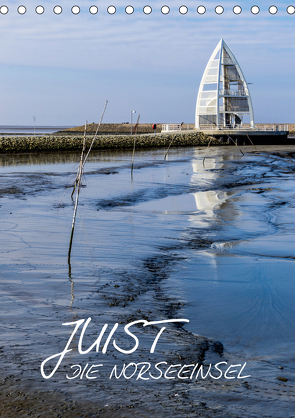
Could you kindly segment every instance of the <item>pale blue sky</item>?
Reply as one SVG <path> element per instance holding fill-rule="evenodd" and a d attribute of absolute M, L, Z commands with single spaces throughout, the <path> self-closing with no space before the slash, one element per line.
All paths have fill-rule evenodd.
<path fill-rule="evenodd" d="M 34 115 L 37 125 L 68 125 L 83 124 L 86 119 L 90 122 L 99 120 L 106 98 L 109 102 L 104 122 L 129 122 L 131 108 L 140 113 L 142 122 L 194 122 L 195 103 L 201 77 L 210 56 L 220 38 L 224 38 L 236 57 L 250 86 L 256 122 L 290 123 L 294 121 L 295 15 L 287 15 L 286 8 L 291 3 L 273 2 L 225 1 L 196 3 L 192 1 L 126 1 L 104 0 L 98 3 L 86 0 L 53 2 L 39 0 L 45 8 L 43 16 L 35 13 L 36 2 L 23 0 L 28 12 L 24 16 L 16 13 L 20 2 L 12 1 L 5 3 L 10 9 L 8 15 L 0 15 L 0 68 L 1 80 L 0 103 L 0 125 L 11 124 L 32 125 Z M 233 14 L 232 9 L 237 3 L 244 9 L 239 16 Z M 63 7 L 62 15 L 55 15 L 52 10 L 57 3 Z M 93 3 L 99 7 L 98 15 L 91 15 L 88 10 Z M 106 10 L 111 3 L 117 7 L 116 15 L 109 15 Z M 75 3 L 81 7 L 80 15 L 72 15 L 71 8 Z M 147 3 L 154 9 L 150 15 L 144 15 L 142 9 Z M 172 9 L 168 15 L 162 15 L 160 9 L 165 3 Z M 278 7 L 278 14 L 269 15 L 268 8 L 272 3 Z M 202 3 L 208 11 L 202 16 L 198 15 L 196 9 Z M 250 9 L 256 3 L 262 10 L 255 16 L 251 14 Z M 132 15 L 127 15 L 124 9 L 129 3 L 136 9 Z M 219 3 L 225 10 L 221 16 L 213 11 Z M 178 10 L 183 3 L 189 10 L 186 15 L 181 15 Z"/>

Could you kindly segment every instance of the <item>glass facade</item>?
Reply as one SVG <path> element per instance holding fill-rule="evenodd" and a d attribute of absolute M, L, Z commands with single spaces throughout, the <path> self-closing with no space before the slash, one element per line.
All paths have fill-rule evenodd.
<path fill-rule="evenodd" d="M 223 128 L 233 129 L 242 126 L 244 117 L 249 116 L 251 128 L 255 128 L 253 108 L 250 94 L 248 86 L 239 64 L 228 46 L 223 39 L 221 39 L 211 56 L 205 69 L 200 85 L 196 104 L 195 127 L 198 129 L 225 129 Z"/>

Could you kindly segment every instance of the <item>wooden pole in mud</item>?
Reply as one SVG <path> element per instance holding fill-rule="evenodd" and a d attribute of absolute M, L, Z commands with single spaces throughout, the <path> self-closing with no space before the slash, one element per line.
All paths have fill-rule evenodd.
<path fill-rule="evenodd" d="M 83 162 L 83 158 L 86 146 L 86 137 L 87 125 L 87 121 L 86 119 L 84 131 L 83 144 L 82 150 L 79 167 L 78 168 L 76 179 L 74 184 L 73 189 L 71 196 L 71 199 L 73 196 L 75 191 L 78 184 L 79 179 L 81 170 L 82 168 Z"/>
<path fill-rule="evenodd" d="M 203 164 L 204 166 L 205 159 L 211 143 L 214 138 L 215 137 L 210 137 L 210 140 L 206 149 L 205 155 L 203 159 Z"/>
<path fill-rule="evenodd" d="M 72 224 L 70 240 L 68 254 L 68 262 L 70 265 L 70 259 L 72 246 L 74 231 L 76 215 L 77 211 L 79 195 L 80 191 L 80 185 L 79 183 L 78 187 L 76 195 L 76 200 L 75 204 L 73 217 Z M 80 182 L 80 176 L 79 178 L 79 182 Z"/>
<path fill-rule="evenodd" d="M 134 141 L 133 150 L 132 157 L 131 172 L 131 180 L 133 180 L 133 172 L 134 162 L 135 146 L 136 140 L 136 136 L 134 136 Z"/>
<path fill-rule="evenodd" d="M 83 146 L 81 155 L 80 162 L 77 173 L 76 180 L 74 185 L 74 189 L 71 196 L 72 197 L 76 189 L 76 198 L 73 216 L 71 233 L 68 254 L 68 263 L 70 266 L 70 260 L 73 238 L 74 234 L 75 222 L 77 211 L 80 191 L 81 187 L 81 183 L 83 175 L 84 166 L 95 140 L 100 126 L 107 106 L 108 101 L 106 101 L 95 135 L 92 141 L 87 153 L 85 157 L 84 156 L 86 145 L 86 140 L 87 120 L 85 124 L 83 143 Z"/>
<path fill-rule="evenodd" d="M 170 142 L 167 150 L 164 156 L 164 159 L 165 161 L 168 154 L 170 147 L 174 138 L 172 137 L 171 141 Z M 183 124 L 183 121 L 180 126 L 180 131 Z"/>
<path fill-rule="evenodd" d="M 256 147 L 250 138 L 248 134 L 246 134 L 249 140 L 256 150 Z"/>
<path fill-rule="evenodd" d="M 70 266 L 70 258 L 72 246 L 73 237 L 74 233 L 75 222 L 78 204 L 80 189 L 80 185 L 82 176 L 83 166 L 83 157 L 86 145 L 86 136 L 87 126 L 87 122 L 86 120 L 84 131 L 83 144 L 80 161 L 75 182 L 71 196 L 72 199 L 74 193 L 77 187 L 76 199 L 72 223 L 71 233 L 69 246 L 68 255 L 68 263 Z"/>
<path fill-rule="evenodd" d="M 103 119 L 104 115 L 108 102 L 108 100 L 107 100 L 104 107 L 99 124 L 98 124 L 96 132 L 94 137 L 91 143 L 87 153 L 84 159 L 82 166 L 82 171 L 91 150 L 96 138 L 101 124 Z"/>
<path fill-rule="evenodd" d="M 240 149 L 235 141 L 227 134 L 223 131 L 233 143 L 236 147 L 237 145 L 237 147 L 243 156 L 244 156 L 244 154 L 241 149 Z"/>
<path fill-rule="evenodd" d="M 131 173 L 131 180 L 133 180 L 133 171 L 134 161 L 135 149 L 136 137 L 134 134 L 134 140 L 133 151 L 132 156 Z M 136 131 L 138 124 L 140 116 L 140 114 L 139 114 L 135 128 L 135 133 L 136 135 Z"/>
<path fill-rule="evenodd" d="M 134 134 L 137 134 L 138 127 L 140 116 L 140 115 L 139 113 L 137 120 L 134 130 Z"/>
<path fill-rule="evenodd" d="M 170 142 L 167 150 L 164 156 L 164 159 L 165 161 L 168 154 L 170 147 L 174 138 L 172 137 L 171 141 Z"/>

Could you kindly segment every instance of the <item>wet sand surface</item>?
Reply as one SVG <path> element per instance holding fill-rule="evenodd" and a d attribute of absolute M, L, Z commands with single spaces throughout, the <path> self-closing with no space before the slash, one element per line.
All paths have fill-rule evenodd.
<path fill-rule="evenodd" d="M 132 417 L 147 417 L 153 414 L 158 417 L 294 417 L 294 344 L 295 336 L 294 275 L 295 149 L 285 147 L 245 147 L 243 157 L 236 147 L 210 149 L 204 164 L 205 149 L 197 148 L 171 149 L 165 162 L 163 149 L 136 152 L 132 182 L 130 173 L 131 152 L 93 152 L 87 164 L 81 193 L 70 266 L 67 257 L 73 209 L 69 186 L 73 183 L 79 160 L 79 153 L 0 156 L 0 210 L 1 216 L 0 269 L 1 339 L 0 415 L 4 417 Z M 83 355 L 77 352 L 81 330 L 74 336 L 68 352 L 50 380 L 42 377 L 40 367 L 43 360 L 63 351 L 75 326 L 62 324 L 90 318 L 91 322 L 85 331 L 82 346 L 85 352 L 94 343 L 93 349 Z M 201 377 L 184 380 L 189 374 L 177 376 L 180 366 L 202 364 L 205 372 L 218 362 L 224 362 L 222 367 L 247 363 L 240 379 Z M 132 354 L 120 353 L 113 345 L 114 338 L 118 346 L 127 351 L 134 347 L 134 339 L 123 332 L 125 325 L 135 320 L 158 321 L 189 318 L 189 323 L 170 323 L 160 336 L 154 354 L 149 351 L 162 325 L 133 325 L 132 332 L 138 336 L 139 346 Z M 130 366 L 125 376 L 109 378 L 115 365 L 119 374 L 123 365 L 141 363 L 133 377 L 134 364 Z M 106 353 L 101 352 L 115 323 L 119 326 L 110 340 Z M 45 373 L 49 376 L 57 362 L 57 357 L 46 364 Z M 148 363 L 152 367 L 139 379 L 138 370 Z M 110 324 L 100 342 L 94 344 L 105 324 Z M 93 375 L 86 373 L 91 365 L 96 365 Z M 165 378 L 164 373 L 171 364 L 175 366 Z M 154 367 L 159 362 L 163 375 Z"/>

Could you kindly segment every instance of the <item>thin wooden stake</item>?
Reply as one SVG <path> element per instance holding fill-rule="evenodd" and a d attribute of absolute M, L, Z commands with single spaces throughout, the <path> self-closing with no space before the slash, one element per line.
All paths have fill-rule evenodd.
<path fill-rule="evenodd" d="M 170 142 L 167 150 L 164 156 L 164 160 L 166 160 L 170 147 L 174 138 L 173 136 Z"/>
<path fill-rule="evenodd" d="M 138 125 L 139 123 L 140 115 L 139 113 L 137 120 L 134 130 L 134 134 L 137 134 Z"/>
<path fill-rule="evenodd" d="M 135 147 L 136 141 L 136 137 L 134 134 L 134 141 L 133 150 L 132 157 L 131 172 L 131 180 L 133 180 L 133 173 L 134 163 Z"/>
<path fill-rule="evenodd" d="M 237 147 L 243 156 L 244 156 L 244 154 L 241 149 L 240 149 L 235 141 L 228 135 L 227 135 L 229 139 L 233 142 L 236 147 L 237 145 Z"/>
<path fill-rule="evenodd" d="M 82 171 L 87 159 L 90 152 L 97 136 L 98 131 L 100 127 L 101 123 L 103 119 L 104 114 L 108 103 L 108 100 L 107 100 L 104 107 L 99 124 L 98 125 L 95 135 L 93 139 L 86 155 L 83 162 L 82 167 Z"/>
<path fill-rule="evenodd" d="M 248 135 L 249 134 L 246 134 L 249 140 L 256 150 L 256 147 Z"/>
<path fill-rule="evenodd" d="M 72 245 L 73 238 L 74 232 L 76 215 L 77 211 L 79 196 L 80 190 L 81 172 L 80 173 L 78 179 L 78 186 L 76 194 L 76 199 L 73 216 L 71 232 L 69 247 L 68 254 L 68 262 L 70 265 L 70 260 Z"/>
<path fill-rule="evenodd" d="M 132 156 L 131 173 L 131 179 L 133 182 L 133 174 L 134 162 L 135 150 L 136 136 L 136 132 L 139 121 L 140 115 L 139 113 L 138 117 L 137 122 L 135 126 L 134 134 L 134 138 L 133 151 Z"/>
<path fill-rule="evenodd" d="M 80 163 L 78 169 L 76 179 L 74 184 L 73 189 L 71 196 L 72 199 L 74 194 L 74 193 L 78 184 L 78 180 L 82 167 L 83 162 L 83 158 L 86 146 L 86 136 L 87 126 L 87 122 L 86 120 L 85 125 L 84 131 L 83 144 L 82 151 L 80 159 Z"/>
<path fill-rule="evenodd" d="M 214 138 L 212 137 L 210 137 L 210 140 L 206 149 L 205 155 L 203 159 L 203 167 L 204 165 L 205 159 L 211 143 Z"/>
<path fill-rule="evenodd" d="M 106 101 L 99 124 L 96 131 L 95 135 L 93 139 L 86 155 L 83 160 L 83 154 L 84 156 L 85 149 L 84 145 L 86 141 L 86 132 L 87 126 L 85 129 L 84 134 L 83 147 L 77 174 L 76 181 L 76 187 L 75 185 L 76 193 L 76 198 L 73 216 L 71 233 L 68 254 L 68 262 L 70 265 L 70 259 L 73 239 L 74 233 L 75 223 L 78 205 L 80 189 L 81 189 L 81 183 L 83 175 L 84 166 L 95 140 L 100 126 L 107 106 L 108 101 Z"/>

